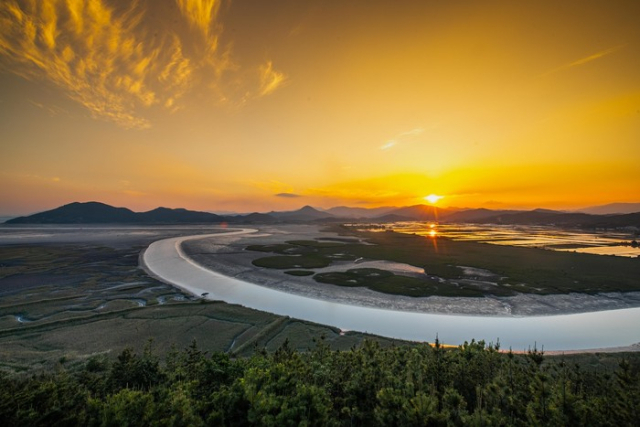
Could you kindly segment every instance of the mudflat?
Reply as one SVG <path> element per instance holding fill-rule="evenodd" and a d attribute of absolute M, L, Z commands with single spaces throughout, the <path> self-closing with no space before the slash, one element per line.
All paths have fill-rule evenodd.
<path fill-rule="evenodd" d="M 494 316 L 533 316 L 567 314 L 640 307 L 640 291 L 586 293 L 578 292 L 547 294 L 525 293 L 516 292 L 510 296 L 500 296 L 487 292 L 480 297 L 449 297 L 443 296 L 413 297 L 380 293 L 364 287 L 346 287 L 317 282 L 312 276 L 294 276 L 285 273 L 286 269 L 278 269 L 258 267 L 253 264 L 255 260 L 265 257 L 266 253 L 248 250 L 248 246 L 281 244 L 286 241 L 344 238 L 333 231 L 322 231 L 324 227 L 309 225 L 281 225 L 260 227 L 256 233 L 189 240 L 182 243 L 182 249 L 188 257 L 203 267 L 230 277 L 273 289 L 312 298 L 347 304 L 388 309 L 434 313 Z M 314 273 L 343 272 L 355 268 L 373 268 L 390 271 L 395 274 L 410 277 L 426 277 L 431 276 L 418 266 L 393 261 L 362 258 L 348 261 L 337 260 L 327 267 L 312 269 Z M 471 282 L 481 287 L 488 282 L 482 271 L 461 265 L 460 270 L 461 280 Z"/>

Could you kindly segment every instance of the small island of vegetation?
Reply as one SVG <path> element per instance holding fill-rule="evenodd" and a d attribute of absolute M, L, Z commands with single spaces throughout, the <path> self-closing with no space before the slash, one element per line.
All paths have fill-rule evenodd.
<path fill-rule="evenodd" d="M 349 287 L 364 286 L 379 292 L 416 297 L 445 296 L 480 297 L 486 295 L 507 296 L 519 293 L 548 294 L 563 294 L 577 292 L 593 294 L 601 292 L 627 292 L 640 290 L 640 264 L 637 259 L 567 252 L 556 252 L 537 248 L 505 246 L 463 241 L 456 241 L 442 237 L 424 237 L 399 233 L 359 231 L 342 227 L 341 232 L 358 238 L 366 242 L 289 241 L 277 244 L 247 246 L 247 250 L 278 254 L 255 259 L 252 264 L 261 267 L 275 269 L 300 269 L 311 270 L 326 267 L 340 261 L 352 261 L 360 259 L 381 260 L 407 264 L 424 269 L 424 277 L 411 277 L 386 271 L 373 272 L 366 268 L 348 268 L 340 272 L 316 272 L 312 278 L 317 282 Z M 479 280 L 464 273 L 464 267 L 484 271 L 488 275 Z"/>

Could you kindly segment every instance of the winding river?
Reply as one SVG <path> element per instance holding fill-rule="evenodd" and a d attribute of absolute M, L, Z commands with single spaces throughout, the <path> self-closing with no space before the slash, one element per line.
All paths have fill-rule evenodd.
<path fill-rule="evenodd" d="M 499 339 L 502 349 L 525 350 L 534 346 L 555 351 L 588 349 L 627 346 L 640 341 L 640 308 L 636 308 L 561 315 L 521 317 L 506 317 L 472 316 L 399 311 L 343 304 L 286 293 L 223 275 L 203 267 L 193 261 L 181 249 L 182 242 L 195 239 L 216 238 L 253 233 L 257 231 L 253 229 L 241 229 L 223 233 L 170 238 L 151 243 L 142 256 L 142 261 L 148 272 L 162 280 L 196 295 L 241 305 L 251 308 L 332 326 L 345 330 L 359 331 L 400 339 L 433 342 L 437 335 L 441 342 L 459 344 L 472 339 L 494 342 Z"/>

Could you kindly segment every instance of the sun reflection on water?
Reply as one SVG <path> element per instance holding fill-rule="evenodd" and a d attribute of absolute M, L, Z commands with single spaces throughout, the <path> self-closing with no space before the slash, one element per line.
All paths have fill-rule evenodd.
<path fill-rule="evenodd" d="M 396 232 L 419 235 L 431 238 L 441 237 L 461 241 L 469 241 L 502 245 L 540 248 L 559 251 L 570 251 L 632 257 L 640 256 L 640 248 L 632 247 L 631 243 L 636 237 L 631 233 L 608 231 L 610 232 L 577 230 L 567 230 L 549 226 L 518 226 L 491 224 L 445 224 L 430 222 L 400 222 L 386 225 L 386 229 L 392 230 Z"/>

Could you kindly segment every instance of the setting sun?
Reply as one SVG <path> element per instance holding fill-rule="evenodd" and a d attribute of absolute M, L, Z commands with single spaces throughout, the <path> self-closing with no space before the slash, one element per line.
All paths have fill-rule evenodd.
<path fill-rule="evenodd" d="M 436 204 L 439 200 L 443 198 L 443 196 L 435 195 L 436 194 L 431 194 L 423 198 L 425 200 L 431 204 Z"/>

